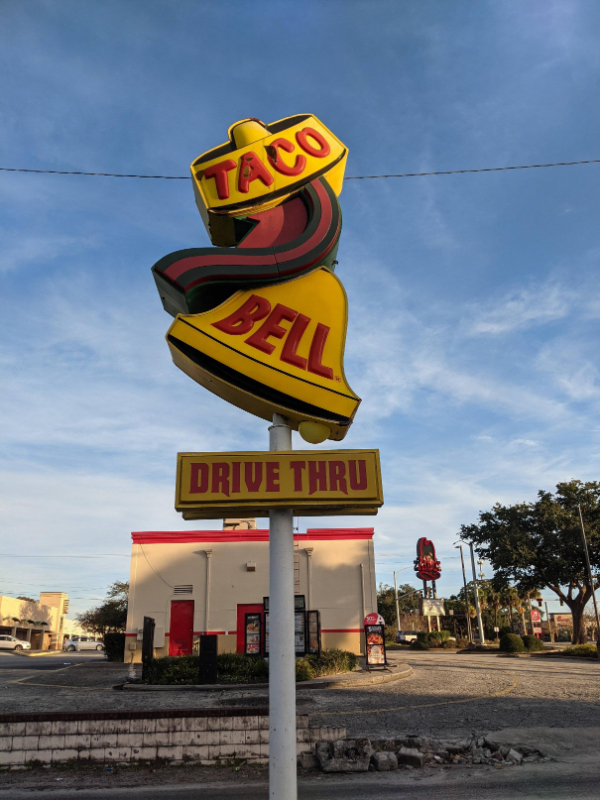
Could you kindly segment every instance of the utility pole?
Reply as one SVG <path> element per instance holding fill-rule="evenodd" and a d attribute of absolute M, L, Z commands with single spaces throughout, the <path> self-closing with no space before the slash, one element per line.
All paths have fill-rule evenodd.
<path fill-rule="evenodd" d="M 578 504 L 579 515 L 580 519 L 582 535 L 583 540 L 585 557 L 592 596 L 596 620 L 596 643 L 598 658 L 600 661 L 600 622 L 598 609 L 595 592 L 587 542 L 586 538 L 581 506 Z"/>
<path fill-rule="evenodd" d="M 554 633 L 553 635 L 551 624 L 550 617 L 548 609 L 548 605 L 546 601 L 545 602 L 545 607 L 546 617 L 550 639 L 550 642 L 554 642 Z"/>
<path fill-rule="evenodd" d="M 399 609 L 398 592 L 396 575 L 396 571 L 394 571 L 394 579 L 395 601 L 396 612 L 397 628 L 397 632 L 400 633 L 400 614 Z"/>
<path fill-rule="evenodd" d="M 465 601 L 466 615 L 468 635 L 469 643 L 473 643 L 472 631 L 471 627 L 471 623 L 469 611 L 468 594 L 466 577 L 464 557 L 463 553 L 462 544 L 455 547 L 460 550 L 464 588 L 465 594 Z"/>
<path fill-rule="evenodd" d="M 485 643 L 485 639 L 478 594 L 478 587 L 476 574 L 473 544 L 469 543 L 472 567 L 473 578 L 475 597 L 475 601 L 478 625 L 480 642 L 483 646 Z"/>

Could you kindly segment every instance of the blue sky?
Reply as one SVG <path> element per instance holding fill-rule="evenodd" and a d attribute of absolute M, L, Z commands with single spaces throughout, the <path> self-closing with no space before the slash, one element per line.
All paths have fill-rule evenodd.
<path fill-rule="evenodd" d="M 445 170 L 598 158 L 600 7 L 597 2 L 421 0 L 316 0 L 264 2 L 163 0 L 5 1 L 0 6 L 0 166 L 184 175 L 195 156 L 225 140 L 228 125 L 249 115 L 267 122 L 304 111 L 317 115 L 349 148 L 347 175 Z M 499 173 L 347 182 L 340 199 L 344 216 L 338 271 L 350 299 L 345 375 L 363 402 L 344 446 L 381 448 L 386 504 L 376 518 L 301 519 L 301 526 L 375 525 L 379 580 L 391 581 L 391 570 L 410 566 L 418 536 L 433 538 L 443 563 L 442 593 L 456 592 L 460 581 L 453 543 L 460 525 L 495 503 L 529 500 L 567 478 L 597 480 L 600 448 L 598 352 L 600 165 Z M 34 594 L 41 590 L 69 590 L 74 612 L 88 607 L 115 578 L 127 578 L 131 530 L 194 529 L 172 510 L 177 451 L 259 449 L 267 445 L 267 425 L 205 392 L 171 364 L 164 337 L 171 318 L 163 311 L 149 269 L 169 251 L 209 244 L 188 182 L 0 174 L 0 447 L 0 551 L 0 575 L 0 592 Z"/>

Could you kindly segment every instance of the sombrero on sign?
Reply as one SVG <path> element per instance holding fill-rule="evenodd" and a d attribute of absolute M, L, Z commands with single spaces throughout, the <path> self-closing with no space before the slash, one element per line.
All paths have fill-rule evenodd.
<path fill-rule="evenodd" d="M 324 176 L 337 196 L 341 193 L 348 150 L 314 115 L 305 114 L 289 117 L 267 125 L 256 119 L 241 120 L 230 127 L 228 142 L 210 150 L 197 158 L 191 165 L 191 169 L 197 205 L 213 244 L 223 246 L 237 245 L 244 229 L 239 220 L 282 203 L 318 177 Z"/>

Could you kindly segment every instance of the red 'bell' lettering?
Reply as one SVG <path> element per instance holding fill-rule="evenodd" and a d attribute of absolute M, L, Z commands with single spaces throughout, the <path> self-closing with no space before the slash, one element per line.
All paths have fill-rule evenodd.
<path fill-rule="evenodd" d="M 241 307 L 225 318 L 211 324 L 224 333 L 235 335 L 242 335 L 251 331 L 256 323 L 266 318 L 265 322 L 244 342 L 270 356 L 275 350 L 275 345 L 266 340 L 271 337 L 285 340 L 279 357 L 281 361 L 332 381 L 334 376 L 332 368 L 323 364 L 323 351 L 331 328 L 321 323 L 317 324 L 310 347 L 308 360 L 296 352 L 306 329 L 311 321 L 309 317 L 280 303 L 271 311 L 271 304 L 266 298 L 253 294 Z M 278 324 L 284 320 L 294 323 L 289 331 Z"/>
<path fill-rule="evenodd" d="M 307 365 L 307 359 L 298 355 L 296 351 L 302 337 L 310 321 L 308 317 L 303 314 L 299 313 L 285 340 L 280 357 L 281 361 L 297 367 L 306 371 Z"/>
<path fill-rule="evenodd" d="M 227 317 L 212 324 L 215 327 L 225 333 L 236 335 L 242 335 L 252 330 L 255 322 L 264 319 L 268 315 L 271 310 L 270 302 L 265 298 L 253 294 L 240 308 Z"/>
<path fill-rule="evenodd" d="M 319 323 L 317 326 L 310 349 L 308 363 L 308 371 L 331 380 L 333 379 L 333 369 L 322 364 L 322 355 L 326 340 L 330 330 L 329 327 Z"/>
<path fill-rule="evenodd" d="M 298 312 L 282 304 L 278 303 L 266 321 L 246 340 L 246 343 L 265 353 L 270 354 L 275 350 L 275 346 L 267 341 L 267 337 L 272 336 L 278 339 L 282 339 L 288 331 L 278 324 L 283 320 L 293 322 L 296 317 Z"/>

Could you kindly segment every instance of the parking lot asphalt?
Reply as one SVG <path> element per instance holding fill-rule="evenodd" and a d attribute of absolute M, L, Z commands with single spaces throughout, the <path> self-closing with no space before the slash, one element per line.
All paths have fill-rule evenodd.
<path fill-rule="evenodd" d="M 297 713 L 310 715 L 312 725 L 346 727 L 350 736 L 382 736 L 416 732 L 428 735 L 465 735 L 516 726 L 533 727 L 583 728 L 600 726 L 600 664 L 595 661 L 504 659 L 494 654 L 436 654 L 410 651 L 392 656 L 411 665 L 415 673 L 408 679 L 389 684 L 315 691 L 297 687 Z M 0 706 L 5 713 L 67 711 L 167 709 L 266 705 L 267 691 L 244 691 L 216 694 L 182 692 L 142 693 L 115 691 L 112 687 L 126 681 L 131 665 L 106 662 L 101 654 L 89 653 L 30 659 L 11 655 L 0 657 Z"/>
<path fill-rule="evenodd" d="M 105 661 L 105 656 L 103 652 L 90 651 L 84 652 L 68 652 L 62 651 L 51 655 L 29 656 L 0 650 L 0 682 L 5 671 L 20 670 L 42 671 L 49 670 L 56 670 L 62 667 L 67 666 Z"/>

